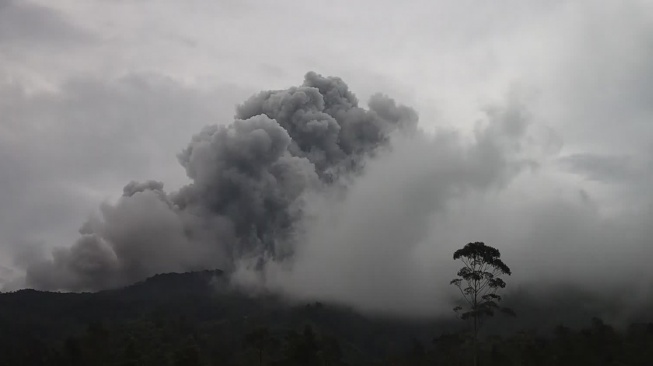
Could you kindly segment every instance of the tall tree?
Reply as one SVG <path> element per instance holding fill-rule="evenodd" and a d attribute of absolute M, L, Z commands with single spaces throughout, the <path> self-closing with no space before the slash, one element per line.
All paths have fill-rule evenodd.
<path fill-rule="evenodd" d="M 511 309 L 499 307 L 501 297 L 497 293 L 499 289 L 505 288 L 506 284 L 499 276 L 504 274 L 511 275 L 511 270 L 500 258 L 500 253 L 498 249 L 486 245 L 482 242 L 473 242 L 456 251 L 453 256 L 454 260 L 460 260 L 464 265 L 457 273 L 458 278 L 453 279 L 450 283 L 459 289 L 465 301 L 465 306 L 456 306 L 454 310 L 462 320 L 472 320 L 473 364 L 478 365 L 478 354 L 477 349 L 479 325 L 482 318 L 493 316 L 496 310 L 514 315 Z"/>
<path fill-rule="evenodd" d="M 245 337 L 245 344 L 250 347 L 254 348 L 257 352 L 258 356 L 258 360 L 259 366 L 263 365 L 263 356 L 265 351 L 275 346 L 275 340 L 267 327 L 262 327 L 256 329 L 249 333 Z"/>

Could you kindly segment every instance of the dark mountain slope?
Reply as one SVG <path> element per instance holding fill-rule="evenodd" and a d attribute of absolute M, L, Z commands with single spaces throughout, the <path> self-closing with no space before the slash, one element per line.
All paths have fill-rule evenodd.
<path fill-rule="evenodd" d="M 327 304 L 290 304 L 272 295 L 249 297 L 230 288 L 225 274 L 219 270 L 177 274 L 161 274 L 125 288 L 94 293 L 57 293 L 28 290 L 0 294 L 0 365 L 92 366 L 96 365 L 131 366 L 286 365 L 386 365 L 467 364 L 470 348 L 462 334 L 441 335 L 453 330 L 460 330 L 464 324 L 453 317 L 447 322 L 416 322 L 366 316 L 346 308 Z M 502 333 L 501 337 L 485 337 L 479 349 L 487 365 L 649 365 L 653 354 L 653 324 L 645 324 L 651 313 L 639 311 L 631 314 L 634 324 L 617 330 L 593 317 L 619 313 L 618 297 L 611 304 L 600 301 L 575 289 L 558 289 L 547 297 L 516 293 L 505 300 L 518 312 L 518 318 L 510 320 L 497 318 L 484 324 L 484 334 Z M 555 328 L 559 324 L 570 326 Z"/>
<path fill-rule="evenodd" d="M 94 331 L 121 333 L 146 344 L 160 336 L 154 333 L 171 333 L 176 340 L 171 348 L 180 347 L 186 338 L 191 338 L 193 343 L 206 345 L 202 350 L 207 359 L 213 353 L 221 354 L 223 359 L 238 358 L 247 333 L 264 326 L 279 339 L 285 337 L 289 331 L 302 330 L 308 325 L 319 334 L 338 339 L 349 359 L 373 359 L 394 352 L 399 352 L 410 345 L 414 338 L 427 343 L 434 333 L 434 324 L 419 323 L 366 317 L 348 309 L 320 304 L 289 304 L 274 296 L 249 297 L 228 288 L 222 271 L 205 271 L 179 274 L 160 274 L 126 288 L 95 293 L 57 293 L 28 290 L 0 294 L 0 356 L 14 352 L 26 344 L 43 350 L 44 354 L 65 347 L 65 340 L 83 337 Z M 165 339 L 160 339 L 156 342 L 171 343 Z"/>

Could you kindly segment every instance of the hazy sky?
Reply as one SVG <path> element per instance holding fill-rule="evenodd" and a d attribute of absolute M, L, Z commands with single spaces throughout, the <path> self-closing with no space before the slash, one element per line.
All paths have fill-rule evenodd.
<path fill-rule="evenodd" d="M 455 131 L 464 138 L 474 139 L 475 126 L 516 110 L 530 126 L 522 141 L 539 172 L 510 181 L 480 198 L 471 194 L 455 202 L 456 209 L 433 220 L 434 209 L 424 209 L 421 227 L 449 229 L 417 238 L 411 256 L 418 256 L 427 236 L 452 241 L 449 248 L 489 237 L 510 242 L 531 241 L 526 247 L 544 251 L 536 240 L 546 241 L 550 252 L 561 248 L 593 251 L 591 241 L 603 241 L 597 248 L 630 246 L 632 259 L 649 252 L 653 202 L 653 1 L 520 1 L 361 1 L 133 0 L 0 0 L 0 278 L 7 280 L 22 276 L 25 259 L 56 246 L 71 246 L 81 225 L 104 201 L 114 202 L 130 180 L 162 180 L 170 191 L 188 182 L 176 156 L 205 125 L 232 123 L 236 105 L 258 91 L 299 85 L 306 71 L 342 78 L 363 103 L 378 91 L 418 111 L 422 129 Z M 361 292 L 355 285 L 349 289 L 328 288 L 329 294 L 355 303 L 348 291 Z M 372 193 L 404 187 L 411 179 L 372 189 Z M 456 235 L 472 224 L 480 239 Z M 332 209 L 343 217 L 358 212 L 345 206 Z M 400 173 L 410 178 L 410 169 L 390 159 Z M 395 218 L 370 218 L 366 225 L 376 225 Z M 583 223 L 569 228 L 565 214 Z M 317 241 L 335 239 L 318 229 Z M 532 221 L 541 223 L 526 231 L 518 230 Z M 350 236 L 344 227 L 338 240 L 352 240 Z M 367 192 L 364 179 L 353 189 Z M 416 147 L 406 153 L 431 154 Z M 420 158 L 414 164 L 428 164 L 430 159 Z M 336 253 L 318 255 L 341 260 Z M 310 260 L 298 272 L 314 267 Z M 554 203 L 570 195 L 564 205 Z M 373 307 L 372 299 L 359 305 Z"/>

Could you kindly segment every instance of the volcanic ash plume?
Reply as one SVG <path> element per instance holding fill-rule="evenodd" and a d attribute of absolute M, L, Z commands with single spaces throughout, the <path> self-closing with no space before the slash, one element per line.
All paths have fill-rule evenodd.
<path fill-rule="evenodd" d="M 165 193 L 161 181 L 131 182 L 124 187 L 122 197 L 114 204 L 105 203 L 80 229 L 80 238 L 70 247 L 54 249 L 51 258 L 32 262 L 27 269 L 26 282 L 28 286 L 47 290 L 95 290 L 125 285 L 157 273 L 212 268 L 233 269 L 236 262 L 243 259 L 253 260 L 262 266 L 269 260 L 280 260 L 292 256 L 294 249 L 293 236 L 302 217 L 306 193 L 327 189 L 346 177 L 354 179 L 364 168 L 366 160 L 387 144 L 393 130 L 415 130 L 418 115 L 410 108 L 398 105 L 383 95 L 374 95 L 369 102 L 369 110 L 360 108 L 356 98 L 340 78 L 321 76 L 311 72 L 307 74 L 302 85 L 284 90 L 260 92 L 238 107 L 235 119 L 232 124 L 209 126 L 202 130 L 179 155 L 179 160 L 192 182 L 177 192 Z"/>

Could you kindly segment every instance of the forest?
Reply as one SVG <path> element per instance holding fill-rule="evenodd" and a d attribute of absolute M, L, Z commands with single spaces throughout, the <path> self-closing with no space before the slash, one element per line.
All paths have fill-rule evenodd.
<path fill-rule="evenodd" d="M 289 303 L 274 295 L 252 297 L 225 287 L 226 275 L 218 270 L 177 274 L 161 274 L 126 288 L 92 293 L 61 293 L 26 290 L 0 294 L 0 365 L 168 365 L 172 366 L 263 365 L 472 365 L 469 327 L 452 314 L 451 319 L 423 321 L 366 315 L 338 305 L 319 303 Z M 486 323 L 479 336 L 478 360 L 481 365 L 649 365 L 653 355 L 653 323 L 644 321 L 616 327 L 588 314 L 583 318 L 573 314 L 576 324 L 555 316 L 563 312 L 557 308 L 545 314 L 531 300 L 513 305 L 518 316 Z M 530 306 L 536 309 L 529 315 L 526 308 Z M 501 328 L 502 323 L 514 325 Z"/>

